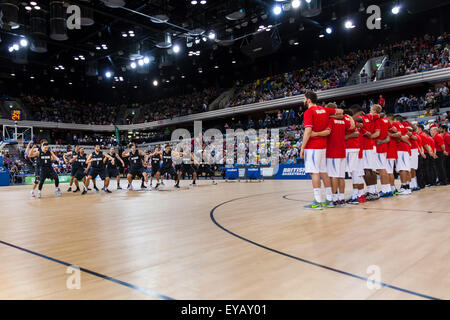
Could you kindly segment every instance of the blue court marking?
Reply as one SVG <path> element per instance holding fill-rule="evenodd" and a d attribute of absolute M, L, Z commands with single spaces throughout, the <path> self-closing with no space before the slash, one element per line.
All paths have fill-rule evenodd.
<path fill-rule="evenodd" d="M 0 243 L 13 248 L 29 253 L 48 260 L 64 265 L 78 268 L 82 271 L 89 274 L 115 283 L 124 286 L 158 298 L 166 300 L 175 300 L 175 299 L 158 293 L 148 289 L 138 286 L 132 284 L 97 272 L 81 267 L 72 264 L 61 260 L 44 255 L 31 250 L 26 249 L 4 241 L 0 240 Z"/>
<path fill-rule="evenodd" d="M 432 300 L 441 300 L 437 298 L 395 286 L 385 283 L 376 281 L 354 274 L 331 267 L 320 264 L 303 258 L 297 257 L 287 253 L 271 248 L 246 238 L 233 232 L 225 227 L 218 223 L 214 216 L 216 209 L 229 203 L 240 200 L 269 194 L 274 194 L 272 193 L 262 193 L 233 199 L 223 202 L 215 206 L 210 212 L 210 217 L 213 223 L 218 227 L 224 231 L 235 237 L 254 245 L 264 249 L 281 255 L 302 262 L 321 268 L 341 274 L 361 280 L 365 281 L 369 281 L 374 284 L 377 284 L 381 286 L 409 294 Z"/>

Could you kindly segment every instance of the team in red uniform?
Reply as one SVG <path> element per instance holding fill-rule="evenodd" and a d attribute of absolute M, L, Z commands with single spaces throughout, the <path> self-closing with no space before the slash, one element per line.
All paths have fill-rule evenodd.
<path fill-rule="evenodd" d="M 424 126 L 411 124 L 403 116 L 385 115 L 380 105 L 373 105 L 369 114 L 365 114 L 359 105 L 353 105 L 343 116 L 343 110 L 337 109 L 335 104 L 329 104 L 325 107 L 317 106 L 317 95 L 308 91 L 305 95 L 305 103 L 308 108 L 304 115 L 305 129 L 300 155 L 305 161 L 305 171 L 311 174 L 314 194 L 314 201 L 304 208 L 311 209 L 321 209 L 345 204 L 344 196 L 345 188 L 345 171 L 352 178 L 353 192 L 347 203 L 357 204 L 395 195 L 408 195 L 428 185 L 446 184 L 448 171 L 448 151 L 450 151 L 450 136 L 445 126 L 431 128 L 432 137 L 424 132 Z M 395 186 L 394 167 L 399 174 L 401 185 L 398 191 Z M 321 179 L 324 183 L 326 199 L 322 202 L 321 191 Z M 381 193 L 377 188 L 378 182 L 377 171 L 380 176 L 381 184 Z M 368 192 L 364 195 L 364 181 Z M 433 176 L 431 171 L 439 173 Z"/>

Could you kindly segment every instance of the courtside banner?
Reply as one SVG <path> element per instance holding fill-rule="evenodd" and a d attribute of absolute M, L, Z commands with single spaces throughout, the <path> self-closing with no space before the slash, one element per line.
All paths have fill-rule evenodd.
<path fill-rule="evenodd" d="M 309 174 L 305 172 L 305 169 L 304 164 L 286 164 L 282 165 L 279 165 L 278 171 L 277 172 L 273 177 L 273 179 L 311 179 L 310 175 Z"/>
<path fill-rule="evenodd" d="M 70 181 L 70 176 L 68 175 L 61 175 L 59 176 L 58 176 L 60 184 L 61 183 L 69 183 Z M 35 179 L 34 175 L 30 176 L 26 176 L 25 179 L 25 184 L 28 185 L 34 184 Z M 54 183 L 53 180 L 47 178 L 44 184 L 52 184 Z"/>

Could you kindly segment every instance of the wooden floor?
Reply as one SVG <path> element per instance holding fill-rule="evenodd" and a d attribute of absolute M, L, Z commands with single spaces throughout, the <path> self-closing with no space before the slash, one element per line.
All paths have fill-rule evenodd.
<path fill-rule="evenodd" d="M 115 191 L 110 195 L 92 192 L 85 196 L 64 192 L 63 197 L 55 197 L 52 185 L 45 185 L 42 199 L 31 199 L 28 186 L 0 188 L 0 299 L 382 299 L 450 299 L 450 187 L 429 188 L 409 196 L 387 199 L 356 206 L 318 211 L 305 211 L 302 206 L 313 197 L 309 181 L 266 181 L 259 183 L 220 182 L 217 186 L 210 185 L 210 181 L 201 181 L 202 186 L 174 191 L 170 181 L 166 190 L 157 192 Z M 81 268 L 81 289 L 67 290 L 66 283 L 69 276 L 66 271 L 70 264 Z M 369 288 L 367 278 L 375 279 L 371 270 L 380 270 L 379 289 Z"/>

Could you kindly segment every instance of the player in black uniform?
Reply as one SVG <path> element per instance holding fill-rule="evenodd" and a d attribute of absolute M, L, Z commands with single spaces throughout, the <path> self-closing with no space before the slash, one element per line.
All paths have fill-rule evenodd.
<path fill-rule="evenodd" d="M 195 167 L 197 164 L 191 152 L 190 151 L 188 156 L 188 149 L 182 149 L 180 153 L 179 151 L 179 156 L 183 158 L 178 170 L 178 177 L 177 182 L 175 186 L 177 188 L 179 188 L 179 182 L 181 178 L 181 177 L 184 173 L 188 175 L 188 176 L 192 176 L 193 181 L 191 184 L 192 186 L 196 186 L 197 172 L 196 167 Z"/>
<path fill-rule="evenodd" d="M 78 164 L 76 161 L 70 161 L 72 164 L 71 172 L 71 176 L 69 184 L 69 188 L 68 188 L 67 192 L 71 192 L 72 190 L 72 185 L 75 179 L 75 172 L 77 171 L 78 167 L 77 168 Z M 63 156 L 65 162 L 68 163 L 67 157 L 71 157 L 76 159 L 77 156 L 79 152 L 79 146 L 75 144 L 74 149 L 75 150 L 65 153 Z"/>
<path fill-rule="evenodd" d="M 88 165 L 84 172 L 88 172 L 88 178 L 86 183 L 86 187 L 88 188 L 91 180 L 95 180 L 98 175 L 104 182 L 104 190 L 107 194 L 112 192 L 108 190 L 109 182 L 109 177 L 106 176 L 105 163 L 107 159 L 109 159 L 115 163 L 115 160 L 105 153 L 100 150 L 100 145 L 96 144 L 94 150 L 94 152 L 88 156 L 87 161 Z M 97 187 L 94 184 L 94 190 L 99 191 Z M 86 194 L 88 189 L 86 189 L 81 194 Z"/>
<path fill-rule="evenodd" d="M 203 162 L 197 166 L 197 173 L 198 177 L 201 177 L 203 173 L 205 174 L 205 178 L 210 177 L 212 181 L 212 184 L 215 185 L 217 184 L 215 180 L 215 175 L 214 171 L 218 168 L 214 165 L 216 164 L 210 164 Z M 212 160 L 216 157 L 214 149 L 211 153 L 211 160 Z"/>
<path fill-rule="evenodd" d="M 146 155 L 142 151 L 137 150 L 136 145 L 133 143 L 129 145 L 130 151 L 129 153 L 123 152 L 122 157 L 128 157 L 130 166 L 128 172 L 127 176 L 128 182 L 128 189 L 133 191 L 133 186 L 132 184 L 134 177 L 138 176 L 139 177 L 143 177 L 145 182 L 148 183 L 148 176 L 144 169 L 143 162 L 147 162 Z M 151 190 L 151 185 L 147 184 L 147 190 Z"/>
<path fill-rule="evenodd" d="M 40 165 L 38 157 L 35 157 L 30 159 L 32 161 L 35 168 L 35 178 L 34 182 L 33 187 L 30 193 L 32 197 L 35 197 L 35 190 L 37 187 L 39 183 L 40 169 Z M 28 157 L 32 152 L 40 150 L 38 149 L 40 148 L 36 145 L 32 145 L 32 141 L 30 141 L 25 151 L 25 157 Z M 42 142 L 46 141 L 48 140 L 44 140 Z"/>
<path fill-rule="evenodd" d="M 110 179 L 115 177 L 117 180 L 117 189 L 122 189 L 120 185 L 120 172 L 118 166 L 119 162 L 121 163 L 123 167 L 125 166 L 124 162 L 116 152 L 114 147 L 110 148 L 109 156 L 114 159 L 114 163 L 113 165 L 112 160 L 108 159 L 106 165 L 107 175 Z"/>
<path fill-rule="evenodd" d="M 171 175 L 174 179 L 177 175 L 177 174 L 173 166 L 172 153 L 172 151 L 169 145 L 166 145 L 164 151 L 159 151 L 159 153 L 162 157 L 163 162 L 156 174 L 156 178 L 158 182 L 159 181 L 160 177 L 165 175 L 167 173 Z M 175 185 L 175 187 L 179 187 L 179 179 L 177 178 Z M 159 183 L 157 183 L 155 187 L 156 190 L 159 186 Z"/>
<path fill-rule="evenodd" d="M 83 191 L 87 190 L 86 185 L 86 173 L 85 171 L 87 167 L 87 155 L 84 151 L 84 147 L 80 147 L 77 153 L 77 156 L 72 158 L 70 161 L 72 165 L 72 169 L 74 167 L 78 168 L 73 173 L 75 185 L 76 185 L 76 189 L 73 191 L 74 193 L 80 191 L 79 185 L 79 181 L 82 180 L 84 185 L 83 186 Z"/>
<path fill-rule="evenodd" d="M 61 192 L 59 186 L 59 181 L 58 176 L 54 170 L 52 166 L 52 162 L 55 161 L 61 164 L 61 162 L 57 156 L 49 150 L 49 146 L 47 141 L 43 141 L 41 145 L 41 150 L 34 149 L 31 153 L 29 157 L 32 158 L 37 157 L 40 165 L 40 177 L 38 189 L 38 193 L 37 197 L 41 199 L 41 191 L 45 181 L 48 178 L 54 180 L 55 184 L 55 193 L 57 196 L 61 196 Z"/>
<path fill-rule="evenodd" d="M 156 146 L 154 152 L 149 154 L 149 158 L 151 161 L 151 174 L 150 185 L 152 185 L 153 177 L 155 177 L 159 169 L 160 169 L 162 156 L 160 152 L 160 148 Z M 157 178 L 157 184 L 161 183 L 160 182 L 159 178 L 158 180 Z M 163 177 L 160 177 L 162 184 Z"/>

